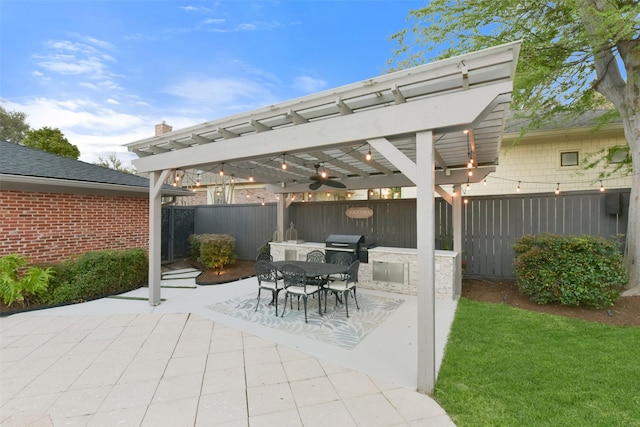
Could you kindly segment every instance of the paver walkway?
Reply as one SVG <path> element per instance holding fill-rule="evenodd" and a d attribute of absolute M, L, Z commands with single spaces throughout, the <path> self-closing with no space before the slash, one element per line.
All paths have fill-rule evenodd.
<path fill-rule="evenodd" d="M 162 311 L 139 302 L 111 300 L 94 302 L 95 315 L 78 313 L 84 304 L 0 318 L 0 425 L 5 426 L 221 426 L 453 426 L 451 420 L 435 401 L 406 387 L 342 365 L 206 317 L 199 314 Z M 121 313 L 133 304 L 144 313 Z M 106 307 L 119 314 L 108 314 Z M 206 292 L 222 291 L 209 288 Z"/>

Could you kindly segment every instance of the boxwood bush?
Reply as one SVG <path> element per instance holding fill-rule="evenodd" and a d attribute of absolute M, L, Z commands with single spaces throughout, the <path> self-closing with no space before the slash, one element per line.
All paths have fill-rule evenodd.
<path fill-rule="evenodd" d="M 528 235 L 518 239 L 514 245 L 515 258 L 514 265 L 517 285 L 522 293 L 528 296 L 531 300 L 540 304 L 555 303 L 572 306 L 586 306 L 600 308 L 611 306 L 628 281 L 619 242 L 586 235 L 576 236 L 547 235 Z"/>
<path fill-rule="evenodd" d="M 228 234 L 198 234 L 189 236 L 190 250 L 190 254 L 193 259 L 203 264 L 206 268 L 219 269 L 227 265 L 234 264 L 236 260 L 235 249 L 235 237 Z"/>
<path fill-rule="evenodd" d="M 80 302 L 105 296 L 121 293 L 142 286 L 148 282 L 148 258 L 146 252 L 140 248 L 119 251 L 108 250 L 88 252 L 68 261 L 52 266 L 55 278 L 50 285 L 47 303 L 54 304 L 73 302 Z"/>

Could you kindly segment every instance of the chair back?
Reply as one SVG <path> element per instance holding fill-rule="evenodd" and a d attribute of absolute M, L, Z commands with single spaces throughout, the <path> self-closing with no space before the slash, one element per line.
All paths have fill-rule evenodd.
<path fill-rule="evenodd" d="M 266 282 L 277 283 L 277 270 L 274 265 L 267 261 L 263 260 L 259 260 L 256 264 L 256 274 L 259 284 Z"/>
<path fill-rule="evenodd" d="M 309 262 L 313 262 L 322 263 L 326 262 L 325 254 L 321 251 L 319 250 L 315 250 L 308 253 L 307 254 L 306 261 Z"/>
<path fill-rule="evenodd" d="M 358 274 L 360 262 L 360 260 L 354 260 L 350 265 L 348 270 L 346 274 L 346 281 L 349 283 L 357 283 L 358 281 Z"/>
<path fill-rule="evenodd" d="M 330 259 L 330 263 L 334 264 L 343 265 L 350 265 L 353 261 L 353 259 L 351 254 L 346 252 L 337 252 L 332 255 Z"/>
<path fill-rule="evenodd" d="M 258 254 L 256 258 L 256 262 L 262 260 L 266 261 L 271 262 L 273 261 L 273 257 L 268 253 L 264 252 L 262 252 Z"/>
<path fill-rule="evenodd" d="M 305 271 L 301 268 L 297 266 L 290 264 L 285 264 L 281 269 L 282 274 L 285 288 L 292 286 L 299 286 L 304 287 L 306 284 L 306 279 L 307 279 Z"/>

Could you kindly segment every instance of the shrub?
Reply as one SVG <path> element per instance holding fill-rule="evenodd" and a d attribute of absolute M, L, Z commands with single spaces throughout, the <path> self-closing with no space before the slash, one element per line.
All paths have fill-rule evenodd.
<path fill-rule="evenodd" d="M 618 242 L 590 236 L 529 235 L 521 237 L 514 245 L 515 256 L 514 265 L 517 284 L 521 292 L 538 304 L 557 303 L 573 306 L 581 305 L 602 308 L 612 305 L 622 288 L 626 285 L 628 280 Z"/>
<path fill-rule="evenodd" d="M 88 252 L 83 254 L 76 258 L 57 265 L 53 268 L 56 272 L 56 282 L 48 296 L 48 303 L 80 302 L 108 295 L 120 293 L 141 286 L 147 282 L 148 274 L 148 259 L 145 251 L 140 248 L 119 251 L 111 250 Z"/>
<path fill-rule="evenodd" d="M 36 299 L 46 293 L 49 282 L 53 275 L 53 271 L 49 268 L 27 267 L 27 262 L 24 256 L 13 254 L 0 257 L 0 295 L 5 305 L 10 306 L 16 302 L 24 304 L 25 300 Z"/>
<path fill-rule="evenodd" d="M 195 260 L 201 262 L 205 267 L 213 269 L 218 269 L 231 264 L 235 263 L 236 259 L 235 252 L 235 238 L 227 234 L 202 234 L 190 236 L 191 254 L 199 254 Z"/>

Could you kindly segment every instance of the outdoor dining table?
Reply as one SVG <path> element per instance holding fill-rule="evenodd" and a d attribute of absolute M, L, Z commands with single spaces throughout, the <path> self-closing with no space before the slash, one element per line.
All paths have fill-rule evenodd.
<path fill-rule="evenodd" d="M 338 264 L 290 260 L 286 260 L 282 261 L 273 261 L 272 263 L 279 272 L 284 265 L 293 265 L 298 267 L 305 271 L 307 277 L 318 281 L 320 288 L 322 288 L 324 282 L 330 275 L 347 273 L 349 269 L 349 265 Z M 322 314 L 320 307 L 321 294 L 319 291 L 319 314 Z"/>

